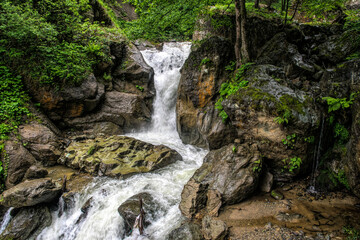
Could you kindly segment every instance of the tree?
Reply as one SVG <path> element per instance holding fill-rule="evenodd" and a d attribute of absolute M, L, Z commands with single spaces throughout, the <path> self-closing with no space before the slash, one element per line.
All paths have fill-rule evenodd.
<path fill-rule="evenodd" d="M 260 0 L 255 0 L 254 7 L 258 9 L 259 9 L 259 4 Z"/>
<path fill-rule="evenodd" d="M 235 0 L 236 20 L 236 35 L 235 52 L 236 56 L 237 66 L 238 67 L 242 64 L 246 63 L 250 61 L 250 58 L 248 48 L 248 43 L 246 31 L 246 23 L 247 19 L 246 14 L 245 0 Z"/>

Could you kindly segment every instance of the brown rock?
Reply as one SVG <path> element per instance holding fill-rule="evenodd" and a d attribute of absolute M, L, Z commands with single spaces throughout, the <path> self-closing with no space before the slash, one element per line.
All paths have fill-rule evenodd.
<path fill-rule="evenodd" d="M 29 206 L 33 206 L 40 203 L 46 202 L 50 202 L 58 198 L 61 192 L 61 187 L 56 186 L 56 185 L 51 179 L 47 178 L 38 179 L 26 181 L 19 184 L 3 192 L 1 196 L 2 200 L 0 204 L 7 207 L 14 207 L 16 208 Z"/>
<path fill-rule="evenodd" d="M 217 220 L 213 219 L 209 216 L 205 216 L 202 221 L 202 231 L 205 238 L 205 239 L 214 240 L 225 240 L 228 234 L 228 228 L 224 222 L 220 220 Z"/>
<path fill-rule="evenodd" d="M 8 172 L 6 180 L 6 188 L 10 188 L 17 184 L 21 182 L 26 172 L 31 165 L 35 164 L 35 159 L 31 153 L 26 149 L 23 146 L 20 142 L 14 141 L 6 141 L 5 144 L 5 149 L 6 155 L 3 163 L 8 165 Z"/>
<path fill-rule="evenodd" d="M 19 132 L 26 147 L 36 159 L 41 162 L 45 166 L 51 166 L 55 165 L 62 152 L 60 140 L 53 131 L 44 125 L 34 122 L 30 124 L 22 125 L 19 128 Z"/>

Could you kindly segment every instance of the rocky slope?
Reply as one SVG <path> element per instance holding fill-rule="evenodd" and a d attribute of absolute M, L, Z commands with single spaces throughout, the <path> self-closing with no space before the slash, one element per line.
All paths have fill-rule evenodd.
<path fill-rule="evenodd" d="M 357 111 L 359 99 L 357 86 L 360 80 L 359 61 L 345 59 L 357 49 L 356 36 L 342 30 L 341 25 L 317 26 L 303 25 L 282 27 L 272 22 L 258 18 L 250 18 L 248 25 L 250 47 L 253 63 L 247 66 L 238 77 L 225 70 L 234 61 L 233 50 L 233 36 L 226 31 L 215 29 L 208 24 L 195 36 L 201 43 L 195 46 L 183 68 L 177 99 L 177 126 L 180 137 L 184 142 L 207 147 L 211 150 L 200 169 L 196 172 L 184 188 L 180 208 L 183 214 L 194 223 L 203 222 L 200 228 L 205 239 L 225 239 L 227 231 L 219 221 L 228 219 L 209 221 L 225 207 L 242 201 L 250 196 L 258 189 L 270 191 L 274 180 L 274 186 L 283 182 L 290 182 L 299 177 L 312 173 L 313 177 L 309 183 L 319 190 L 351 189 L 352 193 L 360 197 L 357 185 L 359 163 L 356 159 L 357 154 Z M 189 227 L 180 227 L 177 231 L 188 233 L 189 239 L 197 239 L 198 231 Z M 345 106 L 340 103 L 340 99 L 351 103 Z M 328 110 L 336 103 L 338 107 L 334 110 Z M 215 231 L 214 237 L 208 232 Z"/>

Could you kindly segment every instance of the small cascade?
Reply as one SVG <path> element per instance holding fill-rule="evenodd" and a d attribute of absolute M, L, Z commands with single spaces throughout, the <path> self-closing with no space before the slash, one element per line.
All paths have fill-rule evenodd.
<path fill-rule="evenodd" d="M 6 228 L 12 217 L 11 218 L 11 214 L 10 214 L 13 209 L 14 208 L 9 208 L 7 212 L 6 212 L 2 222 L 1 221 L 0 234 L 6 229 Z"/>
<path fill-rule="evenodd" d="M 147 239 L 167 239 L 168 234 L 174 229 L 179 226 L 183 219 L 179 207 L 181 193 L 184 186 L 193 174 L 201 165 L 207 151 L 190 145 L 184 145 L 180 139 L 176 130 L 176 117 L 175 110 L 177 91 L 180 78 L 180 69 L 190 53 L 190 43 L 165 43 L 162 52 L 155 49 L 142 51 L 145 61 L 155 70 L 155 78 L 156 98 L 154 102 L 154 111 L 149 129 L 127 135 L 156 145 L 163 144 L 175 150 L 182 155 L 183 161 L 179 161 L 166 167 L 150 173 L 139 174 L 124 180 L 120 180 L 103 177 L 99 177 L 89 184 L 81 194 L 75 196 L 73 206 L 68 206 L 64 211 L 62 206 L 52 214 L 53 223 L 38 236 L 38 240 L 92 240 Z M 145 236 L 133 236 L 125 238 L 125 223 L 117 211 L 118 207 L 130 197 L 143 192 L 150 193 L 159 204 L 154 215 L 145 215 L 151 223 L 145 230 Z M 90 203 L 85 213 L 81 209 L 86 203 Z"/>
<path fill-rule="evenodd" d="M 307 190 L 308 190 L 308 192 L 312 194 L 316 194 L 317 193 L 316 186 L 316 175 L 320 158 L 321 157 L 322 143 L 324 132 L 325 119 L 322 115 L 321 120 L 321 126 L 319 140 L 317 147 L 314 150 L 314 154 L 312 170 L 311 176 L 310 185 Z"/>

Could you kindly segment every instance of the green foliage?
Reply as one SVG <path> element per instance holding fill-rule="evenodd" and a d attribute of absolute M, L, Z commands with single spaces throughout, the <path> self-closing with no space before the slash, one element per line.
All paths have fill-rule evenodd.
<path fill-rule="evenodd" d="M 237 70 L 236 71 L 235 76 L 228 82 L 224 83 L 221 85 L 219 93 L 220 93 L 220 97 L 216 103 L 215 104 L 215 108 L 219 110 L 220 110 L 219 116 L 223 118 L 224 123 L 228 117 L 227 113 L 223 110 L 223 108 L 222 104 L 223 100 L 236 93 L 242 88 L 246 88 L 248 85 L 248 81 L 244 80 L 244 76 L 245 72 L 255 63 L 246 63 L 248 64 L 244 64 Z"/>
<path fill-rule="evenodd" d="M 4 62 L 15 73 L 24 75 L 28 78 L 34 79 L 44 84 L 50 84 L 59 86 L 65 84 L 76 84 L 82 81 L 92 70 L 92 66 L 99 61 L 105 61 L 109 60 L 106 44 L 106 37 L 101 36 L 102 33 L 96 24 L 91 24 L 83 17 L 84 13 L 90 9 L 88 1 L 82 0 L 59 0 L 51 1 L 47 0 L 31 1 L 15 1 L 5 0 L 0 2 L 0 61 Z"/>
<path fill-rule="evenodd" d="M 304 137 L 304 140 L 305 142 L 313 144 L 315 141 L 315 137 L 314 136 L 310 136 L 308 137 Z"/>
<path fill-rule="evenodd" d="M 254 165 L 252 170 L 254 171 L 252 172 L 261 172 L 262 168 L 262 159 L 257 159 L 259 160 L 254 161 Z"/>
<path fill-rule="evenodd" d="M 297 136 L 296 135 L 294 132 L 293 134 L 285 136 L 287 137 L 283 139 L 282 138 L 282 143 L 288 147 L 288 148 L 293 149 L 295 145 Z"/>
<path fill-rule="evenodd" d="M 340 144 L 342 144 L 346 143 L 349 139 L 350 136 L 348 131 L 343 124 L 336 123 L 334 129 L 334 135 L 336 139 L 337 139 Z"/>
<path fill-rule="evenodd" d="M 301 158 L 294 156 L 296 157 L 290 158 L 290 160 L 287 158 L 282 160 L 284 164 L 284 169 L 286 169 L 290 172 L 292 172 L 296 169 L 300 168 L 300 166 L 302 162 Z"/>
<path fill-rule="evenodd" d="M 233 153 L 236 153 L 237 149 L 234 145 L 232 149 Z"/>
<path fill-rule="evenodd" d="M 288 124 L 292 116 L 291 111 L 287 109 L 286 109 L 281 116 L 276 117 L 276 118 L 273 120 L 279 124 Z"/>
<path fill-rule="evenodd" d="M 315 20 L 325 20 L 329 21 L 335 19 L 338 15 L 337 9 L 343 8 L 347 0 L 304 0 L 302 4 L 302 12 L 305 12 L 307 16 L 311 18 L 315 18 Z"/>
<path fill-rule="evenodd" d="M 9 158 L 5 150 L 5 146 L 4 143 L 0 142 L 0 159 L 3 159 L 3 161 L 0 161 L 0 193 L 4 191 L 5 189 L 5 183 L 7 176 L 7 169 Z"/>
<path fill-rule="evenodd" d="M 139 38 L 156 41 L 175 40 L 189 40 L 192 36 L 197 18 L 202 11 L 213 4 L 218 3 L 225 3 L 229 1 L 213 0 L 204 1 L 202 0 L 179 0 L 175 1 L 159 0 L 151 1 L 153 0 L 126 0 L 134 5 L 139 16 L 139 19 L 129 22 L 121 21 L 120 25 L 124 28 L 127 35 L 130 39 L 139 39 Z"/>
<path fill-rule="evenodd" d="M 357 92 L 355 93 L 351 93 L 349 100 L 346 99 L 348 98 L 341 98 L 323 97 L 322 99 L 327 101 L 328 107 L 328 113 L 339 110 L 340 108 L 344 109 L 349 108 L 352 104 L 354 100 L 358 93 Z"/>
<path fill-rule="evenodd" d="M 360 230 L 353 228 L 355 227 L 349 226 L 344 226 L 343 229 L 344 232 L 347 236 L 347 240 L 359 240 L 360 238 Z"/>
<path fill-rule="evenodd" d="M 210 63 L 211 63 L 211 59 L 210 59 L 206 57 L 202 59 L 200 65 L 200 66 L 207 65 Z"/>
<path fill-rule="evenodd" d="M 136 84 L 136 88 L 142 92 L 144 91 L 144 87 L 137 85 Z"/>
<path fill-rule="evenodd" d="M 23 117 L 26 116 L 30 117 L 31 114 L 27 107 L 28 107 L 27 101 L 29 101 L 28 95 L 24 92 L 22 82 L 20 76 L 14 76 L 7 67 L 3 66 L 0 61 L 0 118 L 1 122 L 0 127 L 0 141 L 8 138 L 8 134 L 12 132 L 17 130 L 19 124 L 23 121 Z"/>

